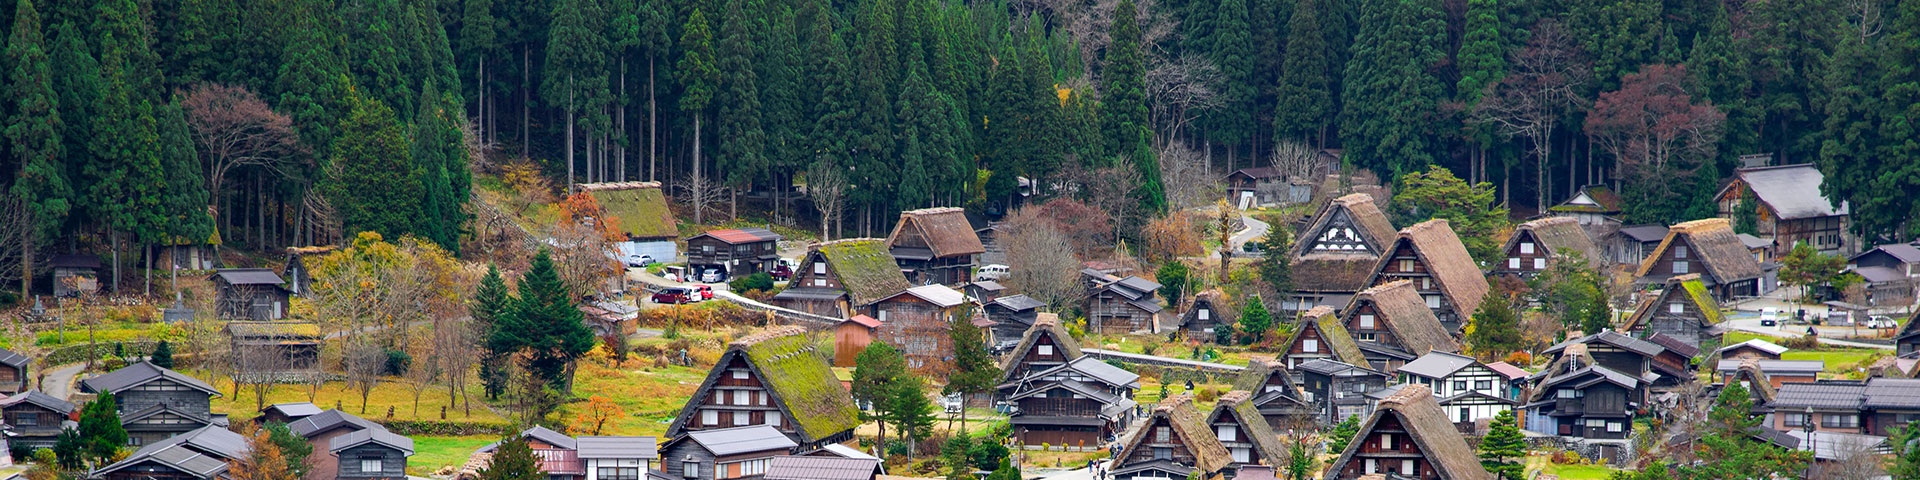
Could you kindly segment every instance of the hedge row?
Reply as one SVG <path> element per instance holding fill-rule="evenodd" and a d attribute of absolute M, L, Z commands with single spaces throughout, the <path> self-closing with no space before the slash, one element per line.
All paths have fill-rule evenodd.
<path fill-rule="evenodd" d="M 418 435 L 427 436 L 505 435 L 517 432 L 512 424 L 504 422 L 476 422 L 433 420 L 419 421 L 397 420 L 375 420 L 390 431 L 397 434 L 408 436 Z"/>
<path fill-rule="evenodd" d="M 41 359 L 41 365 L 48 367 L 73 363 L 78 363 L 97 359 L 114 354 L 115 343 L 109 342 L 71 345 L 54 349 Z M 118 342 L 123 346 L 126 356 L 145 356 L 155 348 L 155 342 L 145 340 Z"/>

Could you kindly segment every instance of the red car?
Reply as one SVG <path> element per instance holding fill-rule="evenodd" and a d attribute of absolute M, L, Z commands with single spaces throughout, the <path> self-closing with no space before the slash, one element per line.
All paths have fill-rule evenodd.
<path fill-rule="evenodd" d="M 692 289 L 677 287 L 663 289 L 651 296 L 651 302 L 659 304 L 683 304 L 695 301 L 692 296 L 697 295 Z"/>
<path fill-rule="evenodd" d="M 778 265 L 769 273 L 771 277 L 777 280 L 789 280 L 792 274 L 792 269 L 785 265 Z"/>
<path fill-rule="evenodd" d="M 714 293 L 710 285 L 696 285 L 691 287 L 700 297 L 694 301 L 710 300 L 714 297 Z"/>

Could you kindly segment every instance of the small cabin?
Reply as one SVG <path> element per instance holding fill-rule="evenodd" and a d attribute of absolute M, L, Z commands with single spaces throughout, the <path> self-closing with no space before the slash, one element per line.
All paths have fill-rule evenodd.
<path fill-rule="evenodd" d="M 945 207 L 914 210 L 901 212 L 898 223 L 886 239 L 887 246 L 903 275 L 913 284 L 920 285 L 929 284 L 956 285 L 968 282 L 981 254 L 987 251 L 962 208 Z"/>
<path fill-rule="evenodd" d="M 1552 263 L 1579 258 L 1581 270 L 1597 270 L 1606 262 L 1599 248 L 1578 222 L 1569 217 L 1550 217 L 1522 223 L 1516 226 L 1514 231 L 1502 248 L 1504 259 L 1495 265 L 1491 273 L 1525 278 L 1529 278 L 1547 270 Z"/>
<path fill-rule="evenodd" d="M 1180 327 L 1186 338 L 1206 342 L 1215 342 L 1217 329 L 1222 325 L 1232 325 L 1234 321 L 1224 301 L 1224 293 L 1218 289 L 1210 289 L 1196 295 L 1191 306 L 1180 316 Z"/>
<path fill-rule="evenodd" d="M 802 258 L 787 287 L 772 298 L 772 303 L 781 307 L 833 318 L 845 318 L 864 313 L 876 316 L 870 305 L 912 287 L 900 270 L 883 242 L 878 239 L 844 239 L 811 245 L 809 252 Z"/>
<path fill-rule="evenodd" d="M 859 355 L 878 336 L 877 331 L 881 324 L 878 320 L 863 314 L 859 314 L 840 322 L 834 329 L 834 339 L 835 351 L 833 365 L 837 367 L 856 367 L 855 362 Z"/>
<path fill-rule="evenodd" d="M 1651 250 L 1635 272 L 1636 283 L 1663 283 L 1674 276 L 1697 274 L 1700 282 L 1717 300 L 1727 301 L 1737 297 L 1752 297 L 1772 290 L 1771 286 L 1763 284 L 1764 270 L 1744 244 L 1740 242 L 1730 223 L 1726 219 L 1715 218 L 1685 222 L 1672 226 L 1659 245 Z"/>
<path fill-rule="evenodd" d="M 670 478 L 691 480 L 754 479 L 766 474 L 773 459 L 795 453 L 799 445 L 765 424 L 721 429 L 695 431 L 673 438 L 660 447 L 660 455 L 663 471 L 668 472 Z"/>
<path fill-rule="evenodd" d="M 287 317 L 290 292 L 284 287 L 285 283 L 281 277 L 270 269 L 260 268 L 235 268 L 218 270 L 208 279 L 214 283 L 216 294 L 214 304 L 215 312 L 221 319 L 256 321 L 280 320 Z"/>
<path fill-rule="evenodd" d="M 56 297 L 72 297 L 96 294 L 99 290 L 98 272 L 102 267 L 101 259 L 96 255 L 54 255 L 49 262 L 53 269 L 53 289 Z"/>
<path fill-rule="evenodd" d="M 1622 213 L 1621 200 L 1618 195 L 1605 185 L 1588 185 L 1582 187 L 1573 197 L 1558 205 L 1549 208 L 1550 215 L 1573 219 L 1578 225 L 1591 229 L 1599 228 L 1609 225 L 1619 224 L 1618 216 Z"/>
<path fill-rule="evenodd" d="M 77 421 L 77 406 L 67 401 L 36 391 L 19 392 L 9 397 L 0 398 L 0 421 L 4 422 L 7 441 L 10 446 L 33 448 L 52 448 L 66 423 L 70 421 Z"/>
<path fill-rule="evenodd" d="M 875 302 L 873 307 L 880 325 L 876 330 L 877 339 L 888 343 L 900 351 L 910 369 L 925 371 L 939 371 L 949 364 L 954 354 L 955 345 L 951 342 L 950 323 L 959 314 L 973 306 L 961 292 L 936 284 L 913 287 Z"/>
<path fill-rule="evenodd" d="M 405 480 L 408 458 L 414 454 L 413 441 L 408 437 L 392 433 L 384 429 L 366 429 L 347 434 L 330 442 L 329 451 L 335 458 L 337 479 Z"/>
<path fill-rule="evenodd" d="M 992 329 L 992 349 L 997 352 L 1013 347 L 1032 326 L 1040 314 L 1039 310 L 1047 304 L 1022 294 L 1006 295 L 985 302 L 983 309 L 986 316 L 994 322 Z"/>
<path fill-rule="evenodd" d="M 315 264 L 320 258 L 339 250 L 338 246 L 305 246 L 287 248 L 287 257 L 280 272 L 283 279 L 287 281 L 286 288 L 292 295 L 305 297 L 311 295 L 311 287 L 313 280 L 313 276 L 311 264 Z"/>
<path fill-rule="evenodd" d="M 1155 319 L 1163 310 L 1155 297 L 1161 285 L 1150 280 L 1135 276 L 1118 277 L 1089 269 L 1082 271 L 1082 277 L 1089 285 L 1084 308 L 1092 331 L 1113 334 L 1144 332 L 1152 333 L 1156 327 Z"/>
<path fill-rule="evenodd" d="M 574 184 L 575 189 L 594 199 L 624 238 L 614 245 L 620 259 L 625 259 L 631 256 L 645 255 L 660 263 L 678 263 L 680 259 L 677 241 L 680 235 L 678 226 L 660 182 L 604 182 Z"/>
<path fill-rule="evenodd" d="M 1731 362 L 1738 363 L 1747 359 L 1762 360 L 1780 360 L 1782 354 L 1791 349 L 1765 340 L 1755 338 L 1735 344 L 1722 347 L 1716 350 L 1716 354 L 1721 362 Z"/>

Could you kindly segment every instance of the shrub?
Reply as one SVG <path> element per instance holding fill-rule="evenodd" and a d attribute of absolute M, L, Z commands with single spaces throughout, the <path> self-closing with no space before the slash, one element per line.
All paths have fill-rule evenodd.
<path fill-rule="evenodd" d="M 411 356 L 404 351 L 398 350 L 387 350 L 386 355 L 386 359 L 384 368 L 387 375 L 402 375 L 409 369 L 411 362 Z"/>
<path fill-rule="evenodd" d="M 774 282 L 771 276 L 763 272 L 733 279 L 729 284 L 732 291 L 737 292 L 764 291 L 772 290 L 774 286 Z"/>
<path fill-rule="evenodd" d="M 1196 396 L 1197 401 L 1202 402 L 1211 402 L 1217 399 L 1219 395 L 1218 391 L 1211 387 L 1206 387 L 1200 389 Z"/>
<path fill-rule="evenodd" d="M 1503 360 L 1507 363 L 1517 366 L 1528 366 L 1532 364 L 1532 359 L 1529 353 L 1522 351 L 1516 351 L 1507 355 Z"/>
<path fill-rule="evenodd" d="M 1787 338 L 1779 343 L 1783 346 L 1792 349 L 1811 349 L 1819 347 L 1818 336 L 1809 334 L 1798 337 L 1793 337 Z"/>

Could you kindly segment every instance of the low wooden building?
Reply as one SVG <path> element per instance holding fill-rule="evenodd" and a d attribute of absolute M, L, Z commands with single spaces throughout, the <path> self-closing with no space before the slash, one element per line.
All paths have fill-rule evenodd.
<path fill-rule="evenodd" d="M 1195 409 L 1191 395 L 1182 394 L 1169 397 L 1154 407 L 1150 417 L 1127 438 L 1122 440 L 1122 449 L 1114 458 L 1110 473 L 1117 480 L 1128 480 L 1139 478 L 1199 478 L 1212 480 L 1222 478 L 1233 463 L 1230 452 L 1209 428 L 1205 420 Z"/>
<path fill-rule="evenodd" d="M 874 303 L 905 290 L 911 286 L 882 241 L 877 239 L 845 239 L 814 244 L 800 262 L 787 288 L 775 295 L 771 303 L 782 307 L 835 318 L 845 318 L 864 313 L 876 316 L 869 307 Z"/>
<path fill-rule="evenodd" d="M 1304 398 L 1292 371 L 1279 361 L 1255 357 L 1236 378 L 1232 386 L 1232 391 L 1243 391 L 1249 394 L 1245 401 L 1247 407 L 1264 419 L 1269 431 L 1284 431 L 1311 428 L 1317 424 L 1316 409 Z"/>
<path fill-rule="evenodd" d="M 1283 314 L 1296 314 L 1317 306 L 1344 307 L 1352 295 L 1368 286 L 1367 281 L 1380 257 L 1395 242 L 1395 230 L 1388 218 L 1375 204 L 1373 198 L 1366 194 L 1350 194 L 1332 200 L 1323 205 L 1300 233 L 1287 256 L 1293 281 L 1293 289 L 1283 301 L 1281 310 Z"/>
<path fill-rule="evenodd" d="M 241 435 L 217 426 L 204 426 L 143 445 L 125 458 L 94 470 L 89 474 L 89 478 L 105 480 L 212 480 L 228 478 L 229 463 L 247 458 L 250 448 L 247 438 Z"/>
<path fill-rule="evenodd" d="M 830 360 L 825 352 L 820 352 L 801 326 L 783 326 L 769 328 L 734 341 L 721 356 L 683 409 L 667 428 L 667 438 L 678 438 L 690 432 L 756 425 L 771 426 L 808 450 L 853 439 L 853 429 L 861 423 L 852 397 L 841 386 L 829 367 Z"/>
<path fill-rule="evenodd" d="M 320 352 L 324 337 L 318 325 L 310 322 L 279 321 L 273 322 L 232 321 L 226 327 L 235 368 L 244 376 L 264 376 L 280 381 L 297 381 L 307 376 L 320 374 Z"/>
<path fill-rule="evenodd" d="M 1433 391 L 1444 414 L 1462 432 L 1476 434 L 1478 422 L 1490 421 L 1498 414 L 1512 410 L 1520 404 L 1509 387 L 1507 377 L 1472 357 L 1446 352 L 1435 351 L 1427 354 L 1401 367 L 1398 371 L 1397 383 L 1425 385 Z"/>
<path fill-rule="evenodd" d="M 1819 381 L 1819 377 L 1825 370 L 1824 362 L 1817 360 L 1743 360 L 1735 362 L 1723 361 L 1716 365 L 1719 383 L 1733 382 L 1738 377 L 1741 367 L 1750 363 L 1763 373 L 1774 388 L 1793 383 L 1814 383 Z"/>
<path fill-rule="evenodd" d="M 878 320 L 866 315 L 854 315 L 853 317 L 840 322 L 834 329 L 834 339 L 835 351 L 833 365 L 837 367 L 854 367 L 859 354 L 878 336 L 877 331 L 881 324 Z"/>
<path fill-rule="evenodd" d="M 158 270 L 211 270 L 219 268 L 222 264 L 217 251 L 222 242 L 217 226 L 215 231 L 204 240 L 179 237 L 171 237 L 163 240 L 153 247 L 152 257 L 156 261 Z"/>
<path fill-rule="evenodd" d="M 1282 361 L 1287 368 L 1297 372 L 1302 365 L 1316 359 L 1332 360 L 1371 369 L 1373 366 L 1360 347 L 1340 321 L 1331 307 L 1319 306 L 1308 311 L 1296 325 L 1296 330 L 1286 343 Z"/>
<path fill-rule="evenodd" d="M 1738 239 L 1727 219 L 1716 218 L 1686 222 L 1672 226 L 1659 245 L 1651 250 L 1635 272 L 1636 283 L 1662 283 L 1677 275 L 1698 274 L 1703 286 L 1717 299 L 1723 301 L 1738 297 L 1756 296 L 1771 290 L 1770 286 L 1761 284 L 1764 271 L 1744 245 Z"/>
<path fill-rule="evenodd" d="M 1237 209 L 1260 208 L 1289 204 L 1307 203 L 1314 200 L 1316 185 L 1306 177 L 1290 177 L 1280 169 L 1272 167 L 1253 167 L 1234 171 L 1226 177 L 1226 186 L 1229 200 Z"/>
<path fill-rule="evenodd" d="M 910 369 L 926 372 L 943 372 L 952 360 L 955 347 L 950 338 L 951 323 L 958 313 L 974 307 L 962 293 L 942 285 L 934 284 L 913 287 L 882 299 L 872 304 L 880 325 L 876 330 L 876 338 L 893 346 L 900 351 Z"/>
<path fill-rule="evenodd" d="M 1660 245 L 1669 232 L 1669 228 L 1664 225 L 1635 225 L 1622 227 L 1611 234 L 1602 237 L 1602 246 L 1610 262 L 1616 265 L 1628 265 L 1636 267 L 1653 251 Z"/>
<path fill-rule="evenodd" d="M 1901 328 L 1895 336 L 1895 341 L 1897 356 L 1905 357 L 1916 351 L 1920 351 L 1920 310 L 1916 310 L 1912 317 L 1903 323 Z"/>
<path fill-rule="evenodd" d="M 1228 450 L 1231 469 L 1251 464 L 1280 464 L 1285 462 L 1287 453 L 1276 430 L 1269 423 L 1256 406 L 1252 392 L 1241 390 L 1233 390 L 1220 396 L 1212 412 L 1206 416 L 1205 423 L 1214 433 L 1218 441 Z M 1310 416 L 1301 415 L 1301 424 L 1290 430 L 1281 430 L 1303 435 L 1313 427 Z"/>
<path fill-rule="evenodd" d="M 1901 305 L 1914 303 L 1916 298 L 1920 298 L 1920 241 L 1879 245 L 1851 257 L 1848 262 L 1848 269 L 1862 276 L 1865 281 L 1870 305 Z"/>
<path fill-rule="evenodd" d="M 1661 291 L 1647 296 L 1627 318 L 1619 331 L 1643 338 L 1663 334 L 1691 346 L 1695 352 L 1719 342 L 1719 337 L 1725 331 L 1718 325 L 1726 319 L 1718 305 L 1696 273 L 1670 277 Z"/>
<path fill-rule="evenodd" d="M 1811 163 L 1736 169 L 1732 181 L 1715 195 L 1719 218 L 1732 222 L 1746 215 L 1753 215 L 1756 233 L 1763 238 L 1772 238 L 1776 251 L 1785 251 L 1796 243 L 1805 242 L 1826 254 L 1849 255 L 1860 249 L 1859 240 L 1852 234 L 1847 201 L 1835 203 L 1827 198 L 1820 188 L 1824 180 L 1822 172 Z"/>
<path fill-rule="evenodd" d="M 313 280 L 311 264 L 315 263 L 318 259 L 338 250 L 338 246 L 304 246 L 304 247 L 287 247 L 287 257 L 280 272 L 281 277 L 287 282 L 285 286 L 292 295 L 305 297 L 311 294 L 311 285 Z"/>
<path fill-rule="evenodd" d="M 4 430 L 8 445 L 16 447 L 39 448 L 52 448 L 66 423 L 78 420 L 77 407 L 71 403 L 34 390 L 17 393 L 9 397 L 0 398 L 0 421 L 4 421 Z"/>
<path fill-rule="evenodd" d="M 26 391 L 31 378 L 30 370 L 33 359 L 24 355 L 8 350 L 0 348 L 0 393 L 13 393 Z"/>
<path fill-rule="evenodd" d="M 1394 372 L 1402 365 L 1430 352 L 1458 352 L 1462 349 L 1422 300 L 1409 280 L 1400 280 L 1369 288 L 1358 293 L 1347 308 L 1340 313 L 1340 321 L 1368 360 L 1369 364 L 1386 372 Z"/>
<path fill-rule="evenodd" d="M 1721 362 L 1731 362 L 1738 363 L 1747 359 L 1762 360 L 1780 360 L 1782 354 L 1789 350 L 1788 348 L 1768 341 L 1757 338 L 1722 347 L 1716 350 L 1716 355 Z"/>
<path fill-rule="evenodd" d="M 996 353 L 1002 352 L 1018 343 L 1027 330 L 1032 327 L 1040 314 L 1039 310 L 1047 304 L 1022 294 L 1001 296 L 985 302 L 983 309 L 986 316 L 994 322 L 991 332 L 993 349 Z"/>
<path fill-rule="evenodd" d="M 1301 382 L 1303 399 L 1314 409 L 1316 417 L 1326 426 L 1334 425 L 1350 417 L 1364 417 L 1372 411 L 1374 403 L 1367 398 L 1367 394 L 1386 388 L 1390 378 L 1389 374 L 1361 366 L 1322 358 L 1308 361 L 1296 368 L 1303 378 Z"/>
<path fill-rule="evenodd" d="M 1329 463 L 1323 478 L 1330 480 L 1354 480 L 1370 475 L 1385 475 L 1390 477 L 1426 480 L 1494 480 L 1494 476 L 1481 465 L 1475 451 L 1447 419 L 1429 388 L 1414 383 L 1383 399 L 1362 424 L 1358 432 L 1336 459 Z"/>
<path fill-rule="evenodd" d="M 253 419 L 254 423 L 262 425 L 269 423 L 278 423 L 290 425 L 299 420 L 322 413 L 326 411 L 311 402 L 289 402 L 287 403 L 278 403 L 269 405 L 261 410 L 259 415 Z"/>
<path fill-rule="evenodd" d="M 1154 281 L 1135 276 L 1118 277 L 1090 270 L 1083 270 L 1082 275 L 1091 285 L 1085 300 L 1084 308 L 1092 331 L 1110 334 L 1123 334 L 1143 331 L 1150 333 L 1157 331 L 1157 318 L 1163 309 L 1154 296 L 1162 286 Z"/>
<path fill-rule="evenodd" d="M 693 480 L 756 479 L 766 474 L 773 458 L 795 453 L 799 445 L 770 426 L 757 425 L 729 428 L 695 431 L 671 439 L 661 446 L 660 455 L 663 469 L 673 478 Z"/>
<path fill-rule="evenodd" d="M 72 297 L 96 294 L 99 290 L 98 272 L 102 267 L 101 259 L 96 255 L 84 255 L 64 254 L 52 256 L 49 262 L 53 270 L 53 289 L 56 297 Z"/>
<path fill-rule="evenodd" d="M 620 258 L 626 258 L 630 255 L 646 255 L 661 263 L 676 263 L 680 260 L 678 248 L 679 229 L 660 182 L 603 182 L 575 184 L 575 189 L 592 197 L 624 237 L 616 246 Z"/>
<path fill-rule="evenodd" d="M 408 478 L 406 471 L 408 460 L 414 453 L 414 445 L 412 439 L 381 428 L 356 431 L 330 441 L 328 451 L 333 457 L 335 479 L 404 480 Z"/>
<path fill-rule="evenodd" d="M 1033 325 L 1025 332 L 1017 345 L 1000 362 L 1002 374 L 996 385 L 996 396 L 1002 400 L 1015 393 L 1021 381 L 1030 375 L 1049 370 L 1080 358 L 1082 353 L 1076 340 L 1060 325 L 1059 320 L 1054 314 L 1040 314 Z"/>
<path fill-rule="evenodd" d="M 1588 185 L 1582 187 L 1573 197 L 1558 205 L 1548 208 L 1549 215 L 1574 219 L 1580 226 L 1592 229 L 1612 224 L 1616 226 L 1619 222 L 1618 217 L 1622 213 L 1621 200 L 1618 195 L 1605 185 Z"/>
<path fill-rule="evenodd" d="M 1433 219 L 1402 229 L 1390 248 L 1380 258 L 1366 284 L 1370 286 L 1377 286 L 1399 280 L 1408 280 L 1449 333 L 1457 332 L 1471 314 L 1477 310 L 1490 288 L 1488 282 L 1445 219 Z"/>
<path fill-rule="evenodd" d="M 742 277 L 755 273 L 773 272 L 779 261 L 778 243 L 783 237 L 765 228 L 757 227 L 711 230 L 686 238 L 686 262 L 691 271 L 698 272 L 707 269 L 717 269 L 729 278 Z"/>
<path fill-rule="evenodd" d="M 234 320 L 267 321 L 287 318 L 290 292 L 284 286 L 285 282 L 273 270 L 262 268 L 233 268 L 219 270 L 209 277 L 216 291 L 214 305 L 215 312 L 221 319 Z"/>
<path fill-rule="evenodd" d="M 1233 325 L 1234 320 L 1230 310 L 1224 303 L 1224 293 L 1218 289 L 1210 289 L 1195 295 L 1192 305 L 1180 316 L 1179 327 L 1187 338 L 1204 342 L 1212 342 L 1216 340 L 1216 331 L 1220 325 Z"/>
<path fill-rule="evenodd" d="M 1026 446 L 1050 445 L 1085 451 L 1098 448 L 1132 424 L 1136 404 L 1132 396 L 1140 387 L 1139 376 L 1091 357 L 1082 356 L 1057 366 L 1024 375 L 1010 385 L 1003 385 L 1003 391 L 1012 391 L 1005 399 L 1013 408 L 1009 419 L 1017 443 Z"/>
<path fill-rule="evenodd" d="M 1577 443 L 1584 455 L 1595 458 L 1618 459 L 1630 452 L 1628 441 L 1633 435 L 1632 415 L 1648 405 L 1650 384 L 1656 375 L 1651 372 L 1644 356 L 1610 344 L 1581 339 L 1560 344 L 1552 353 L 1555 357 L 1548 367 L 1536 375 L 1531 395 L 1524 407 L 1524 429 L 1538 433 L 1566 437 Z"/>
<path fill-rule="evenodd" d="M 211 398 L 222 395 L 214 387 L 194 377 L 142 361 L 109 373 L 80 380 L 80 392 L 94 394 L 111 393 L 115 395 L 121 414 L 122 427 L 128 432 L 129 446 L 144 446 L 206 426 L 226 428 L 228 420 L 226 415 L 211 413 Z"/>
<path fill-rule="evenodd" d="M 914 284 L 931 284 L 956 285 L 970 281 L 973 269 L 978 265 L 978 256 L 986 251 L 962 208 L 945 207 L 924 209 L 901 212 L 899 220 L 886 242 L 890 251 L 904 275 Z"/>
<path fill-rule="evenodd" d="M 981 280 L 964 284 L 961 289 L 968 297 L 979 303 L 988 303 L 1008 293 L 1007 287 L 995 281 L 989 280 Z"/>
<path fill-rule="evenodd" d="M 1529 278 L 1547 270 L 1553 262 L 1579 258 L 1581 270 L 1598 270 L 1605 261 L 1604 255 L 1585 229 L 1573 217 L 1548 217 L 1519 224 L 1502 248 L 1504 258 L 1490 270 L 1495 274 Z"/>

